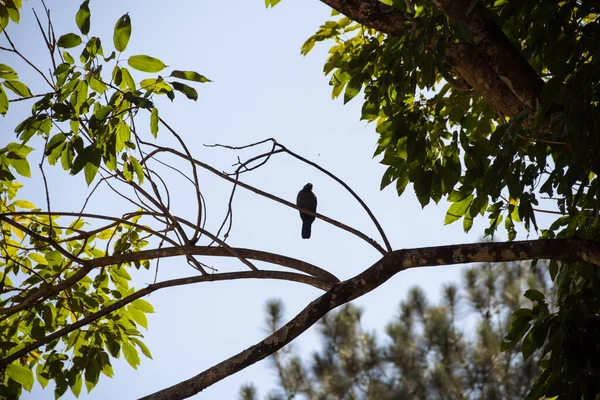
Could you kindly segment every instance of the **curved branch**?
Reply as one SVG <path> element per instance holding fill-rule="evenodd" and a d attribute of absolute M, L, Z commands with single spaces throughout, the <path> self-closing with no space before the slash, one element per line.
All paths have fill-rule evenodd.
<path fill-rule="evenodd" d="M 491 262 L 514 261 L 533 259 L 553 259 L 563 261 L 588 261 L 600 267 L 600 242 L 574 239 L 557 239 L 500 243 L 481 243 L 399 250 L 393 252 L 379 260 L 371 267 L 354 277 L 335 285 L 332 289 L 311 303 L 285 325 L 262 341 L 224 361 L 187 380 L 142 398 L 146 400 L 153 399 L 180 399 L 192 396 L 213 384 L 269 356 L 290 342 L 313 325 L 329 311 L 375 289 L 396 274 L 407 269 L 416 267 L 449 265 L 476 262 Z"/>
<path fill-rule="evenodd" d="M 279 143 L 273 137 L 262 141 L 239 147 L 219 144 L 205 145 L 207 147 L 220 147 L 235 150 L 243 149 L 268 142 L 272 142 L 274 147 L 268 152 L 251 158 L 240 164 L 235 174 L 236 178 L 239 174 L 253 170 L 267 163 L 272 155 L 284 152 L 297 159 L 319 170 L 343 186 L 355 199 L 363 208 L 369 216 L 379 232 L 389 253 L 393 250 L 383 229 L 374 215 L 364 201 L 351 189 L 349 185 L 328 170 L 290 150 L 285 146 Z M 247 167 L 248 164 L 262 158 L 266 158 L 258 164 L 250 168 Z M 242 171 L 240 171 L 241 168 L 246 168 Z"/>
<path fill-rule="evenodd" d="M 363 208 L 369 216 L 379 232 L 387 248 L 388 252 L 392 251 L 391 245 L 383 229 L 374 215 L 366 204 L 346 183 L 330 172 L 317 164 L 291 151 L 281 144 L 277 143 L 277 145 L 290 155 L 316 168 L 325 174 L 333 179 L 345 188 L 356 200 Z"/>
<path fill-rule="evenodd" d="M 188 246 L 184 247 L 169 247 L 110 256 L 93 259 L 89 261 L 89 266 L 98 267 L 112 265 L 122 263 L 178 256 L 187 255 L 185 254 L 206 256 L 233 257 L 237 258 L 237 254 L 232 254 L 231 250 L 221 247 L 195 246 Z M 231 248 L 234 252 L 243 257 L 291 268 L 308 274 L 329 283 L 336 283 L 340 281 L 336 276 L 323 269 L 309 263 L 289 257 L 273 253 L 251 249 L 239 248 Z"/>
<path fill-rule="evenodd" d="M 374 247 L 383 255 L 389 254 L 378 243 L 361 232 L 351 227 L 318 213 L 303 209 L 288 201 L 237 180 L 198 160 L 194 159 L 194 163 L 228 181 L 253 192 L 259 195 L 263 196 L 280 203 L 313 216 L 349 232 L 359 237 Z M 154 155 L 161 152 L 171 153 L 179 157 L 187 159 L 184 154 L 171 148 L 167 148 L 144 142 L 144 144 L 154 147 L 155 149 L 146 156 L 146 158 L 152 157 Z"/>
<path fill-rule="evenodd" d="M 288 272 L 276 271 L 244 271 L 242 272 L 237 272 L 197 276 L 175 279 L 149 285 L 145 288 L 138 291 L 72 324 L 28 345 L 6 357 L 0 360 L 0 369 L 30 352 L 46 344 L 95 321 L 106 315 L 123 307 L 128 304 L 157 290 L 168 287 L 180 286 L 194 283 L 241 279 L 274 279 L 291 281 L 308 284 L 322 290 L 330 290 L 331 284 L 310 276 Z"/>

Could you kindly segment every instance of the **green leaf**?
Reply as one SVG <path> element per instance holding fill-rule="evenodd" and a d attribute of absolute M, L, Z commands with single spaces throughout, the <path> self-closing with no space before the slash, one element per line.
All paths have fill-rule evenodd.
<path fill-rule="evenodd" d="M 129 57 L 128 61 L 128 65 L 133 68 L 140 71 L 145 72 L 154 73 L 163 70 L 166 66 L 162 61 L 157 58 L 145 55 L 137 55 Z"/>
<path fill-rule="evenodd" d="M 7 10 L 4 4 L 0 2 L 0 33 L 3 32 L 5 27 L 7 27 L 7 26 L 9 22 L 9 18 Z"/>
<path fill-rule="evenodd" d="M 153 313 L 155 312 L 153 306 L 148 302 L 142 299 L 137 299 L 131 303 L 133 307 L 137 308 L 137 309 L 142 311 L 145 313 Z"/>
<path fill-rule="evenodd" d="M 135 82 L 128 69 L 123 67 L 121 68 L 123 83 L 131 90 L 135 90 L 136 86 Z"/>
<path fill-rule="evenodd" d="M 211 80 L 200 74 L 194 71 L 185 71 L 175 70 L 171 72 L 170 77 L 172 77 L 193 81 L 203 83 L 208 82 L 212 82 Z"/>
<path fill-rule="evenodd" d="M 349 82 L 344 93 L 344 104 L 348 103 L 351 100 L 359 93 L 362 87 L 363 79 L 362 75 L 358 75 L 351 78 Z"/>
<path fill-rule="evenodd" d="M 266 8 L 273 7 L 278 4 L 281 0 L 265 0 L 265 2 Z"/>
<path fill-rule="evenodd" d="M 131 21 L 129 15 L 125 14 L 119 19 L 115 25 L 114 29 L 113 42 L 117 51 L 122 52 L 126 49 L 128 43 L 131 35 Z"/>
<path fill-rule="evenodd" d="M 12 204 L 16 207 L 26 209 L 34 209 L 36 208 L 34 204 L 26 200 L 17 200 Z"/>
<path fill-rule="evenodd" d="M 5 1 L 9 18 L 14 22 L 18 24 L 20 20 L 20 13 L 19 9 L 21 8 L 21 4 L 20 0 L 19 1 L 11 0 L 7 0 L 9 1 Z"/>
<path fill-rule="evenodd" d="M 134 337 L 131 337 L 130 340 L 138 346 L 144 355 L 148 358 L 152 359 L 151 353 L 150 352 L 148 348 L 143 342 L 138 339 Z"/>
<path fill-rule="evenodd" d="M 89 0 L 85 0 L 81 5 L 76 15 L 76 22 L 79 29 L 83 35 L 88 35 L 90 28 L 90 19 Z"/>
<path fill-rule="evenodd" d="M 158 110 L 157 108 L 153 108 L 151 112 L 150 121 L 150 130 L 155 139 L 156 139 L 159 128 L 158 124 L 159 120 Z"/>
<path fill-rule="evenodd" d="M 104 93 L 108 88 L 106 84 L 99 80 L 93 75 L 92 74 L 89 78 L 89 87 L 96 92 L 100 94 Z"/>
<path fill-rule="evenodd" d="M 92 357 L 87 363 L 85 367 L 85 374 L 84 372 L 85 378 L 86 388 L 88 392 L 95 387 L 99 379 L 100 372 L 101 368 L 97 360 Z"/>
<path fill-rule="evenodd" d="M 512 324 L 510 325 L 507 333 L 505 337 L 506 340 L 513 341 L 517 340 L 518 341 L 524 332 L 529 329 L 529 323 L 532 319 L 531 316 L 523 315 L 514 320 Z"/>
<path fill-rule="evenodd" d="M 528 332 L 528 333 L 525 337 L 522 342 L 522 352 L 524 360 L 527 360 L 536 349 L 536 346 L 533 340 L 533 329 Z"/>
<path fill-rule="evenodd" d="M 78 398 L 81 392 L 82 386 L 83 381 L 81 377 L 81 374 L 77 373 L 76 377 L 75 375 L 75 380 L 70 388 L 75 397 Z"/>
<path fill-rule="evenodd" d="M 188 99 L 197 100 L 198 96 L 197 91 L 193 88 L 185 84 L 178 82 L 171 82 L 171 85 L 172 83 L 174 89 L 179 91 L 185 94 Z"/>
<path fill-rule="evenodd" d="M 18 75 L 15 70 L 8 66 L 4 64 L 0 63 L 0 78 L 2 78 L 8 80 L 14 80 L 18 79 Z"/>
<path fill-rule="evenodd" d="M 146 315 L 141 311 L 134 307 L 128 307 L 128 309 L 127 310 L 132 317 L 134 321 L 138 324 L 142 326 L 146 329 L 148 329 L 148 324 Z"/>
<path fill-rule="evenodd" d="M 10 165 L 14 167 L 17 172 L 18 173 L 22 176 L 27 177 L 31 177 L 30 167 L 28 161 L 25 159 L 16 159 L 10 161 Z"/>
<path fill-rule="evenodd" d="M 463 199 L 456 202 L 452 203 L 447 212 L 444 221 L 444 225 L 446 225 L 456 221 L 463 217 L 469 208 L 474 195 L 470 194 Z"/>
<path fill-rule="evenodd" d="M 137 351 L 134 346 L 129 343 L 124 343 L 122 347 L 123 353 L 126 360 L 134 369 L 138 369 L 137 368 L 140 363 L 140 360 L 139 355 Z"/>
<path fill-rule="evenodd" d="M 90 185 L 94 178 L 98 170 L 100 164 L 101 158 L 101 151 L 94 146 L 95 145 L 91 145 L 80 152 L 74 161 L 73 166 L 71 172 L 74 175 L 78 173 L 81 169 L 84 169 L 85 176 L 87 184 Z"/>
<path fill-rule="evenodd" d="M 9 108 L 9 101 L 7 96 L 5 90 L 0 87 L 0 115 L 6 115 Z"/>
<path fill-rule="evenodd" d="M 540 302 L 544 302 L 545 298 L 544 294 L 539 291 L 535 289 L 528 289 L 524 294 L 525 297 L 533 301 Z"/>
<path fill-rule="evenodd" d="M 13 363 L 6 366 L 5 372 L 7 376 L 23 386 L 27 391 L 31 391 L 34 382 L 34 378 L 33 373 L 30 369 L 25 367 L 18 364 Z"/>
<path fill-rule="evenodd" d="M 3 81 L 2 83 L 5 87 L 21 97 L 30 97 L 32 94 L 27 86 L 21 82 L 16 80 L 12 80 L 8 81 Z"/>
<path fill-rule="evenodd" d="M 74 33 L 70 33 L 63 35 L 59 38 L 57 43 L 58 47 L 65 48 L 72 48 L 78 46 L 82 43 L 82 40 L 80 36 Z"/>

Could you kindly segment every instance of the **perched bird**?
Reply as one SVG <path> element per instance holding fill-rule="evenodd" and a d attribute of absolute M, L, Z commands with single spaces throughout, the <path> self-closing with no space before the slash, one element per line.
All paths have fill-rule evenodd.
<path fill-rule="evenodd" d="M 316 212 L 317 206 L 317 199 L 315 195 L 312 191 L 313 186 L 311 183 L 307 183 L 299 192 L 297 196 L 297 206 L 304 209 L 314 212 Z M 303 239 L 309 239 L 311 235 L 311 226 L 314 220 L 315 220 L 315 216 L 304 213 L 300 211 L 300 216 L 303 222 L 301 235 Z"/>

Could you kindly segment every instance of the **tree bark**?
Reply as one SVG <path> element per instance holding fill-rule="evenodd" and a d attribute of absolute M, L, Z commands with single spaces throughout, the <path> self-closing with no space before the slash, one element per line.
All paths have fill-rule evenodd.
<path fill-rule="evenodd" d="M 447 63 L 491 106 L 504 115 L 513 117 L 525 109 L 533 116 L 542 92 L 543 81 L 493 20 L 486 15 L 484 9 L 477 5 L 466 15 L 471 0 L 434 0 L 433 2 L 452 20 L 464 20 L 469 28 L 473 43 L 448 43 L 445 54 Z M 409 21 L 403 12 L 397 8 L 382 3 L 378 0 L 320 0 L 326 4 L 355 21 L 389 35 L 399 35 L 418 24 L 418 20 Z"/>
<path fill-rule="evenodd" d="M 277 351 L 300 335 L 331 310 L 357 298 L 377 288 L 396 274 L 409 268 L 460 264 L 474 262 L 503 262 L 533 259 L 552 259 L 565 262 L 584 261 L 600 266 L 600 242 L 574 239 L 557 239 L 555 240 L 539 240 L 499 243 L 481 243 L 398 250 L 392 252 L 358 275 L 335 285 L 327 292 L 312 302 L 288 323 L 266 338 L 253 346 L 189 379 L 145 397 L 142 399 L 180 399 L 192 396 L 219 381 L 263 359 Z"/>

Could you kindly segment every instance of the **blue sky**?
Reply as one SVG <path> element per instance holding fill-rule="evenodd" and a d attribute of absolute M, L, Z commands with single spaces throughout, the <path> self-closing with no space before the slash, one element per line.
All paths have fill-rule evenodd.
<path fill-rule="evenodd" d="M 132 19 L 133 35 L 125 55 L 148 54 L 161 59 L 173 69 L 196 70 L 215 82 L 197 86 L 199 98 L 196 103 L 179 96 L 173 104 L 165 99 L 158 101 L 162 117 L 180 133 L 195 157 L 222 170 L 230 170 L 239 153 L 202 146 L 214 143 L 241 145 L 271 137 L 342 178 L 365 200 L 381 223 L 395 249 L 478 241 L 487 221 L 477 219 L 470 234 L 464 234 L 461 223 L 442 226 L 447 206 L 445 202 L 422 209 L 410 187 L 399 199 L 392 186 L 381 192 L 379 186 L 385 167 L 372 158 L 377 138 L 373 125 L 360 121 L 360 95 L 347 105 L 333 99 L 322 67 L 328 50 L 327 44 L 318 45 L 307 57 L 300 56 L 300 46 L 330 15 L 330 9 L 318 1 L 286 0 L 273 9 L 265 9 L 263 1 L 216 2 L 202 1 L 181 1 L 167 5 L 161 1 L 130 2 L 92 0 L 91 34 L 101 36 L 106 50 L 112 48 L 112 29 L 118 18 L 128 11 Z M 122 360 L 114 360 L 115 379 L 103 377 L 96 388 L 83 398 L 97 399 L 141 397 L 186 379 L 264 339 L 264 306 L 267 299 L 280 297 L 285 303 L 289 319 L 320 293 L 315 288 L 281 281 L 237 281 L 194 285 L 159 291 L 147 298 L 155 307 L 145 339 L 155 360 L 143 359 L 137 372 Z M 377 261 L 380 254 L 360 239 L 318 220 L 314 224 L 311 240 L 300 239 L 301 224 L 297 211 L 239 189 L 234 204 L 234 227 L 228 241 L 230 245 L 285 254 L 323 267 L 343 279 L 353 276 Z M 260 169 L 242 177 L 244 181 L 293 202 L 304 183 L 312 182 L 319 201 L 318 211 L 380 240 L 367 215 L 343 188 L 317 171 L 289 157 L 278 156 Z M 364 308 L 364 328 L 380 330 L 390 321 L 410 287 L 418 284 L 435 301 L 444 283 L 459 282 L 461 266 L 412 270 L 401 273 L 371 293 L 353 303 Z M 220 399 L 236 398 L 241 383 L 254 382 L 264 396 L 273 385 L 275 376 L 267 359 L 203 391 L 197 398 Z M 88 192 L 83 176 L 71 177 L 58 169 L 49 173 L 54 210 L 79 210 Z M 39 62 L 48 62 L 30 7 L 42 10 L 37 0 L 24 3 L 22 24 L 9 28 L 9 33 L 26 55 Z M 202 172 L 201 180 L 208 207 L 207 228 L 216 231 L 225 212 L 230 185 Z M 165 169 L 174 202 L 172 212 L 191 218 L 194 207 L 193 193 L 182 179 Z M 78 31 L 73 18 L 80 2 L 49 0 L 57 35 Z M 31 105 L 13 103 L 9 118 L 0 119 L 0 146 L 14 139 L 13 129 L 17 122 L 25 118 Z M 97 194 L 88 210 L 103 213 L 121 213 L 127 206 L 105 190 Z M 194 275 L 194 271 L 180 258 L 161 263 L 158 274 L 159 280 Z M 44 205 L 36 163 L 32 162 L 33 177 L 26 181 L 21 196 Z M 313 328 L 291 345 L 306 354 L 318 345 L 316 332 Z M 20 77 L 35 90 L 40 80 L 0 52 L 0 61 L 19 68 Z M 234 259 L 202 259 L 222 272 L 244 269 Z M 154 280 L 154 269 L 134 274 L 136 289 Z M 42 391 L 38 385 L 25 399 L 53 398 L 52 390 Z M 161 130 L 159 141 L 169 143 L 168 132 Z"/>

